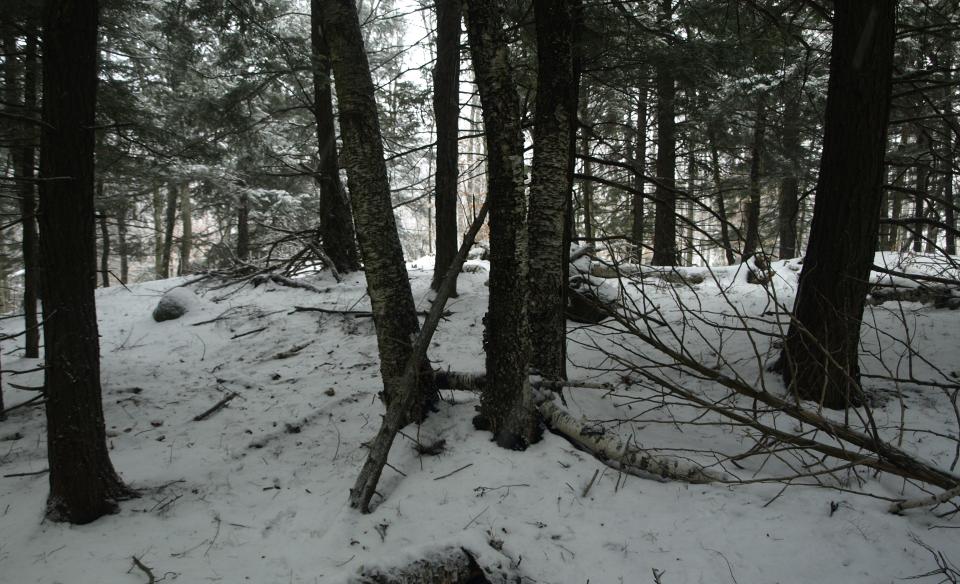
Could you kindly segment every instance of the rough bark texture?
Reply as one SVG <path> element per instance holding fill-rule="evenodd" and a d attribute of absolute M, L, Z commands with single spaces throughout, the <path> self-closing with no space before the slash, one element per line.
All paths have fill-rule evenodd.
<path fill-rule="evenodd" d="M 245 192 L 241 192 L 238 197 L 237 220 L 237 244 L 236 253 L 239 260 L 244 261 L 249 258 L 250 250 L 249 227 L 249 195 Z"/>
<path fill-rule="evenodd" d="M 896 1 L 878 0 L 874 2 L 836 3 L 824 140 L 813 220 L 791 325 L 780 362 L 785 381 L 799 397 L 817 401 L 833 409 L 860 402 L 858 354 L 861 321 L 878 230 L 890 96 Z"/>
<path fill-rule="evenodd" d="M 657 67 L 656 76 L 657 105 L 656 110 L 658 132 L 656 170 L 657 185 L 655 194 L 656 202 L 652 265 L 673 266 L 677 264 L 676 202 L 675 183 L 676 157 L 675 97 L 676 89 L 672 68 L 673 64 L 661 62 Z M 669 20 L 672 13 L 672 0 L 662 0 L 662 20 Z"/>
<path fill-rule="evenodd" d="M 534 7 L 537 35 L 538 67 L 533 166 L 528 217 L 529 265 L 529 318 L 531 338 L 537 340 L 533 345 L 532 364 L 544 377 L 553 379 L 566 378 L 566 337 L 564 265 L 566 261 L 564 242 L 567 201 L 571 186 L 567 170 L 570 160 L 569 140 L 576 127 L 575 95 L 578 90 L 573 64 L 574 20 L 574 2 L 570 0 L 535 0 Z"/>
<path fill-rule="evenodd" d="M 799 206 L 799 189 L 800 155 L 801 146 L 799 121 L 800 113 L 800 105 L 799 96 L 791 96 L 786 103 L 782 133 L 782 142 L 788 165 L 788 173 L 781 179 L 778 223 L 779 235 L 779 258 L 792 258 L 797 256 L 797 217 Z"/>
<path fill-rule="evenodd" d="M 313 79 L 314 99 L 313 110 L 317 127 L 318 155 L 317 181 L 320 188 L 320 235 L 323 248 L 338 272 L 345 273 L 361 269 L 349 197 L 340 179 L 340 168 L 337 151 L 332 95 L 330 54 L 320 16 L 322 0 L 311 0 L 311 41 L 313 53 Z"/>
<path fill-rule="evenodd" d="M 460 36 L 461 28 L 461 0 L 438 0 L 436 4 L 437 24 L 436 63 L 433 73 L 434 96 L 433 101 L 437 138 L 435 192 L 436 213 L 435 264 L 431 287 L 437 291 L 457 249 L 457 199 L 459 172 L 458 153 Z"/>
<path fill-rule="evenodd" d="M 154 272 L 158 278 L 162 270 L 163 246 L 163 217 L 164 197 L 160 189 L 153 190 L 153 217 L 154 239 Z"/>
<path fill-rule="evenodd" d="M 25 357 L 36 359 L 39 355 L 39 331 L 37 315 L 38 282 L 40 266 L 36 217 L 35 168 L 36 128 L 31 125 L 18 129 L 24 143 L 13 144 L 12 159 L 20 202 L 22 238 L 21 248 L 24 268 L 23 291 L 23 301 L 25 336 Z M 31 34 L 26 37 L 24 63 L 21 73 L 16 58 L 8 57 L 6 61 L 6 99 L 11 105 L 22 101 L 23 115 L 33 117 L 37 104 L 37 40 L 35 35 Z M 15 45 L 4 49 L 8 55 L 14 53 Z"/>
<path fill-rule="evenodd" d="M 47 507 L 47 518 L 85 524 L 115 510 L 117 499 L 130 495 L 110 463 L 106 442 L 100 385 L 98 333 L 94 292 L 96 279 L 94 201 L 94 118 L 97 78 L 97 33 L 98 3 L 94 0 L 50 0 L 43 11 L 43 119 L 45 123 L 41 133 L 41 178 L 48 178 L 40 182 L 40 243 L 46 263 L 44 290 L 45 386 L 50 492 Z"/>
<path fill-rule="evenodd" d="M 382 137 L 368 60 L 365 51 L 354 0 L 330 0 L 322 3 L 321 21 L 326 32 L 339 103 L 339 117 L 343 146 L 343 163 L 347 171 L 349 188 L 353 196 L 353 211 L 377 335 L 384 389 L 383 397 L 387 405 L 401 390 L 405 364 L 412 352 L 412 342 L 420 329 L 391 203 L 391 194 L 383 152 Z M 424 359 L 421 368 L 421 404 L 411 415 L 418 418 L 423 416 L 428 403 L 435 398 L 429 366 Z"/>
<path fill-rule="evenodd" d="M 500 9 L 497 3 L 480 0 L 471 0 L 466 3 L 467 29 L 473 65 L 481 102 L 486 136 L 490 215 L 490 254 L 489 303 L 485 329 L 486 370 L 489 386 L 482 396 L 480 422 L 493 432 L 496 442 L 502 447 L 522 449 L 537 439 L 539 428 L 527 372 L 530 359 L 530 343 L 527 316 L 527 234 L 525 228 L 525 204 L 523 158 L 523 140 L 520 124 L 520 106 L 514 83 Z"/>
<path fill-rule="evenodd" d="M 174 232 L 176 217 L 177 205 L 179 198 L 179 187 L 172 182 L 168 187 L 166 198 L 164 220 L 163 243 L 161 253 L 160 269 L 158 275 L 160 279 L 170 278 L 170 267 L 173 245 Z"/>
<path fill-rule="evenodd" d="M 634 140 L 632 186 L 635 190 L 632 196 L 631 207 L 632 222 L 631 229 L 631 240 L 636 249 L 637 263 L 642 263 L 644 231 L 644 193 L 645 187 L 644 174 L 646 170 L 647 130 L 647 99 L 648 91 L 645 85 L 646 79 L 642 79 L 638 97 L 636 134 Z"/>
<path fill-rule="evenodd" d="M 765 126 L 765 107 L 762 96 L 758 101 L 751 152 L 749 201 L 747 207 L 746 220 L 747 224 L 746 233 L 746 238 L 742 255 L 744 261 L 756 253 L 760 245 L 760 237 L 759 228 L 761 205 L 761 186 L 760 182 L 763 153 L 763 145 Z"/>
<path fill-rule="evenodd" d="M 181 188 L 180 195 L 180 209 L 182 232 L 180 240 L 180 258 L 178 270 L 178 275 L 182 275 L 190 273 L 190 257 L 192 253 L 193 228 L 192 225 L 192 204 L 190 196 L 190 189 L 185 185 Z"/>

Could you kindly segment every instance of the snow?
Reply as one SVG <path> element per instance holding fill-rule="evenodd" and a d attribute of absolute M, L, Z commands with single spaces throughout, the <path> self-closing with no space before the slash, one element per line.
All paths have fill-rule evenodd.
<path fill-rule="evenodd" d="M 150 312 L 164 293 L 189 281 L 185 278 L 98 290 L 104 402 L 112 460 L 123 478 L 142 493 L 139 499 L 123 503 L 119 513 L 82 527 L 44 522 L 45 475 L 0 478 L 0 583 L 144 583 L 148 577 L 131 562 L 134 556 L 151 568 L 158 581 L 290 583 L 349 582 L 361 568 L 401 566 L 451 545 L 469 548 L 481 565 L 500 566 L 525 576 L 524 582 L 653 582 L 655 569 L 664 583 L 894 582 L 935 569 L 933 558 L 911 538 L 916 537 L 960 563 L 960 519 L 921 509 L 899 516 L 887 513 L 887 501 L 830 488 L 772 483 L 693 485 L 623 476 L 552 433 L 523 453 L 500 449 L 470 424 L 479 397 L 464 391 L 443 391 L 446 400 L 422 427 L 409 426 L 395 444 L 378 490 L 385 498 L 369 516 L 349 508 L 346 499 L 382 415 L 375 335 L 369 318 L 291 311 L 294 305 L 359 310 L 368 308 L 362 275 L 351 274 L 340 284 L 323 272 L 303 276 L 323 293 L 269 283 L 258 287 L 191 284 L 203 300 L 178 320 L 154 323 Z M 730 454 L 747 451 L 754 443 L 731 424 L 673 424 L 695 418 L 696 411 L 641 384 L 627 385 L 600 351 L 618 331 L 608 324 L 570 327 L 570 378 L 613 383 L 615 390 L 565 390 L 569 412 L 665 453 L 712 464 L 712 451 Z M 622 293 L 658 309 L 659 317 L 688 333 L 673 341 L 707 361 L 783 392 L 779 379 L 761 368 L 776 352 L 766 337 L 749 335 L 705 323 L 763 325 L 774 306 L 764 287 L 747 283 L 744 269 L 699 269 L 706 281 L 690 286 L 647 279 L 635 283 L 596 279 L 608 298 Z M 960 313 L 906 302 L 901 310 L 887 306 L 867 307 L 864 368 L 870 373 L 889 368 L 924 379 L 957 369 Z M 437 367 L 476 372 L 482 371 L 482 318 L 487 305 L 486 262 L 475 260 L 461 278 L 451 317 L 441 324 L 429 354 Z M 886 434 L 894 437 L 903 412 L 906 427 L 957 436 L 956 420 L 942 390 L 877 381 L 874 390 L 889 397 L 873 411 Z M 0 423 L 0 476 L 46 469 L 43 409 L 27 406 Z M 826 484 L 893 498 L 923 494 L 895 477 L 863 472 L 821 478 Z M 931 433 L 906 431 L 902 446 L 948 468 L 957 443 Z M 785 462 L 757 457 L 723 467 L 745 480 L 789 475 Z M 779 302 L 792 303 L 799 263 L 775 262 L 773 289 Z M 422 258 L 409 267 L 418 306 L 428 308 L 432 258 Z M 191 421 L 230 391 L 240 396 L 204 422 Z M 38 365 L 16 351 L 4 357 L 4 370 L 26 370 Z M 439 456 L 421 456 L 411 447 L 416 437 L 424 444 L 446 440 Z M 650 350 L 627 338 L 617 354 L 651 355 Z M 6 387 L 8 407 L 36 395 Z M 719 388 L 685 377 L 689 387 L 720 396 Z M 928 362 L 916 359 L 897 340 L 908 337 Z M 40 385 L 42 373 L 14 377 L 15 384 Z M 16 333 L 21 322 L 2 320 L 3 333 Z"/>

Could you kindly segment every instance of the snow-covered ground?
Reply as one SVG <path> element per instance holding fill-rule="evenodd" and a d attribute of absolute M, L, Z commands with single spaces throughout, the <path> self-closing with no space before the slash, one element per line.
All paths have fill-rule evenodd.
<path fill-rule="evenodd" d="M 378 490 L 385 498 L 369 516 L 348 508 L 347 497 L 382 414 L 375 336 L 370 318 L 292 311 L 294 306 L 362 310 L 367 306 L 361 274 L 338 284 L 325 272 L 304 277 L 323 293 L 271 284 L 215 289 L 209 282 L 191 286 L 201 299 L 179 320 L 155 323 L 150 313 L 163 293 L 186 280 L 167 280 L 99 291 L 103 394 L 112 460 L 123 478 L 142 493 L 139 499 L 123 503 L 119 514 L 79 527 L 43 521 L 47 476 L 1 477 L 46 469 L 43 409 L 22 407 L 0 424 L 0 583 L 143 583 L 149 580 L 132 558 L 151 568 L 157 582 L 302 583 L 349 581 L 363 567 L 405 565 L 437 549 L 463 545 L 483 564 L 522 573 L 524 582 L 571 583 L 892 583 L 936 569 L 934 559 L 916 538 L 960 564 L 960 518 L 946 505 L 892 516 L 884 499 L 854 494 L 846 488 L 889 498 L 921 494 L 895 477 L 867 472 L 820 477 L 830 488 L 757 482 L 745 485 L 691 485 L 622 475 L 552 433 L 523 453 L 499 449 L 470 424 L 478 396 L 462 391 L 443 391 L 446 400 L 422 427 L 409 426 L 395 445 Z M 566 390 L 569 411 L 647 446 L 709 464 L 754 446 L 741 430 L 709 416 L 687 425 L 696 412 L 642 384 L 627 386 L 599 349 L 648 354 L 638 341 L 621 337 L 614 326 L 571 325 L 570 378 L 617 384 L 615 390 Z M 745 322 L 770 331 L 779 317 L 764 287 L 747 283 L 745 271 L 726 268 L 689 287 L 646 279 L 642 288 L 608 279 L 603 294 L 645 294 L 650 309 L 684 335 L 674 340 L 705 361 L 782 392 L 782 383 L 761 366 L 777 354 L 770 337 L 734 331 Z M 907 303 L 867 307 L 864 368 L 873 374 L 889 369 L 928 380 L 936 368 L 956 374 L 960 357 L 960 312 Z M 947 469 L 954 459 L 957 428 L 949 398 L 940 389 L 879 381 L 865 383 L 877 395 L 875 414 L 885 435 Z M 471 261 L 429 354 L 437 367 L 481 372 L 483 317 L 487 305 L 486 262 Z M 786 462 L 760 455 L 722 468 L 745 480 L 790 475 Z M 781 302 L 791 303 L 799 264 L 777 262 L 773 288 Z M 414 294 L 422 308 L 429 304 L 430 260 L 410 264 Z M 10 342 L 4 347 L 3 370 L 27 370 L 38 362 L 21 358 Z M 446 443 L 439 456 L 421 456 L 413 447 L 415 440 Z M 192 420 L 232 391 L 240 395 L 203 422 Z M 5 375 L 4 381 L 39 386 L 42 374 Z M 706 395 L 720 390 L 678 373 L 669 373 Z M 5 387 L 8 407 L 36 394 Z M 20 323 L 5 319 L 2 333 L 17 332 Z M 906 337 L 925 363 L 902 345 Z"/>

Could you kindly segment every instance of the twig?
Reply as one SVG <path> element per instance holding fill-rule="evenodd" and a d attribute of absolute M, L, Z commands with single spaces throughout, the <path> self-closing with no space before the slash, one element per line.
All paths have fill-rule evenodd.
<path fill-rule="evenodd" d="M 583 499 L 587 496 L 595 481 L 599 473 L 600 468 L 596 468 L 594 473 L 591 479 L 584 489 L 581 496 Z"/>
<path fill-rule="evenodd" d="M 469 463 L 451 472 L 441 476 L 434 478 L 435 481 L 443 479 L 453 475 L 473 465 L 473 463 Z"/>
<path fill-rule="evenodd" d="M 151 569 L 145 565 L 142 561 L 135 556 L 132 556 L 133 564 L 139 569 L 147 576 L 148 580 L 148 584 L 156 584 L 156 579 Z"/>
<path fill-rule="evenodd" d="M 475 521 L 489 509 L 489 505 L 482 510 L 482 511 L 472 518 L 468 524 L 464 526 L 463 530 L 465 530 L 471 526 Z"/>
<path fill-rule="evenodd" d="M 40 394 L 30 399 L 5 409 L 0 413 L 0 418 L 5 417 L 8 413 L 17 409 L 23 407 L 33 404 L 38 401 L 43 399 L 45 396 L 44 394 Z"/>
<path fill-rule="evenodd" d="M 49 469 L 41 469 L 43 470 L 28 472 L 7 474 L 3 475 L 4 478 L 8 478 L 23 477 L 40 475 L 49 472 Z"/>
<path fill-rule="evenodd" d="M 237 392 L 232 392 L 207 410 L 193 418 L 193 421 L 201 421 L 208 418 L 221 409 L 225 407 L 228 403 L 239 395 Z"/>
<path fill-rule="evenodd" d="M 254 334 L 263 331 L 267 329 L 267 327 L 262 327 L 253 330 L 242 333 L 236 334 L 231 337 L 231 340 Z"/>

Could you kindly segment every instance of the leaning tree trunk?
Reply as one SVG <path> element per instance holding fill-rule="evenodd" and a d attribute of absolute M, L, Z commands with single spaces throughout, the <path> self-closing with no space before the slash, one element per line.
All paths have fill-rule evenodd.
<path fill-rule="evenodd" d="M 329 0 L 322 3 L 321 18 L 329 46 L 339 105 L 339 117 L 343 146 L 343 162 L 347 172 L 350 191 L 353 195 L 353 210 L 377 336 L 384 387 L 383 398 L 388 405 L 401 392 L 405 364 L 412 351 L 412 340 L 420 330 L 391 202 L 391 193 L 383 151 L 382 139 L 374 88 L 354 0 Z M 424 359 L 421 368 L 421 398 L 410 415 L 420 420 L 435 397 L 429 363 Z"/>
<path fill-rule="evenodd" d="M 177 205 L 179 197 L 179 193 L 178 186 L 172 182 L 168 187 L 165 210 L 163 240 L 161 255 L 160 270 L 157 276 L 161 279 L 165 279 L 170 277 L 170 267 L 173 244 Z"/>
<path fill-rule="evenodd" d="M 760 244 L 759 226 L 761 206 L 761 188 L 760 181 L 763 152 L 763 146 L 765 119 L 765 107 L 762 96 L 758 100 L 751 153 L 749 199 L 746 216 L 747 223 L 746 238 L 742 255 L 743 261 L 756 254 Z"/>
<path fill-rule="evenodd" d="M 486 136 L 490 219 L 490 256 L 489 301 L 484 342 L 486 353 L 486 372 L 489 384 L 481 399 L 480 422 L 492 431 L 498 446 L 522 450 L 538 438 L 538 422 L 528 378 L 530 344 L 527 315 L 527 234 L 525 228 L 525 202 L 523 156 L 523 138 L 520 123 L 520 105 L 513 77 L 501 13 L 497 3 L 480 0 L 469 0 L 466 4 L 467 29 L 475 77 L 480 97 Z"/>
<path fill-rule="evenodd" d="M 333 103 L 332 98 L 330 53 L 320 16 L 322 0 L 311 0 L 311 40 L 313 55 L 313 79 L 314 99 L 313 110 L 317 128 L 318 150 L 318 165 L 316 179 L 320 189 L 320 234 L 323 249 L 333 263 L 336 270 L 343 274 L 361 269 L 349 197 L 340 179 L 340 167 L 337 153 Z"/>
<path fill-rule="evenodd" d="M 435 264 L 431 286 L 434 291 L 438 289 L 457 250 L 457 198 L 459 173 L 458 154 L 459 100 L 459 68 L 461 17 L 461 0 L 438 0 L 436 4 L 437 24 L 437 59 L 433 74 L 434 93 L 433 102 L 437 137 L 435 190 L 436 214 Z M 455 288 L 452 296 L 457 296 Z"/>
<path fill-rule="evenodd" d="M 662 60 L 657 66 L 656 77 L 657 104 L 656 108 L 658 140 L 657 145 L 656 175 L 657 181 L 655 196 L 656 200 L 652 265 L 673 266 L 677 264 L 676 202 L 675 179 L 676 164 L 675 81 L 672 68 L 673 64 Z M 672 0 L 662 0 L 662 21 L 669 21 L 672 14 Z"/>
<path fill-rule="evenodd" d="M 35 167 L 36 128 L 31 125 L 23 127 L 20 133 L 24 142 L 15 144 L 12 150 L 12 158 L 20 202 L 22 241 L 21 247 L 24 267 L 23 302 L 25 335 L 25 356 L 29 358 L 39 358 L 39 330 L 37 312 L 39 258 L 37 226 L 36 222 Z M 6 99 L 11 105 L 17 103 L 22 96 L 23 115 L 33 118 L 37 103 L 36 85 L 37 81 L 37 38 L 32 32 L 26 38 L 24 64 L 21 75 L 18 70 L 16 57 L 7 56 L 5 71 L 7 88 Z M 11 42 L 5 50 L 9 56 L 15 53 L 15 43 Z M 22 94 L 18 94 L 18 86 L 22 80 Z"/>
<path fill-rule="evenodd" d="M 44 272 L 44 313 L 46 413 L 50 492 L 47 505 L 48 519 L 84 524 L 115 510 L 118 499 L 131 495 L 113 468 L 108 455 L 101 398 L 99 342 L 94 292 L 96 282 L 94 201 L 94 136 L 97 77 L 97 31 L 98 5 L 96 0 L 49 0 L 43 10 L 43 124 L 41 140 L 40 225 L 40 244 L 47 268 Z"/>
<path fill-rule="evenodd" d="M 539 340 L 533 349 L 532 364 L 547 379 L 561 379 L 566 377 L 566 303 L 564 231 L 568 196 L 571 186 L 567 170 L 570 160 L 569 140 L 576 129 L 576 110 L 574 106 L 578 89 L 573 62 L 575 0 L 534 0 L 534 12 L 537 32 L 538 60 L 536 113 L 534 123 L 534 153 L 528 217 L 529 265 L 529 312 L 530 336 Z"/>
<path fill-rule="evenodd" d="M 178 275 L 184 275 L 190 273 L 190 258 L 192 251 L 193 237 L 192 214 L 192 205 L 190 195 L 190 190 L 186 185 L 181 187 L 180 198 L 181 221 L 182 231 L 180 242 L 180 261 L 178 271 Z"/>
<path fill-rule="evenodd" d="M 830 408 L 840 408 L 861 402 L 858 356 L 861 321 L 877 237 L 882 193 L 895 26 L 896 0 L 877 0 L 873 2 L 836 2 L 823 146 L 812 226 L 794 309 L 794 318 L 787 336 L 780 364 L 785 381 L 799 397 L 817 401 Z"/>
<path fill-rule="evenodd" d="M 800 95 L 790 95 L 785 106 L 784 120 L 782 132 L 782 140 L 787 160 L 788 170 L 785 176 L 781 179 L 778 223 L 779 237 L 779 257 L 784 259 L 797 257 L 797 218 L 799 207 L 799 182 L 801 149 L 799 120 L 800 114 Z"/>

